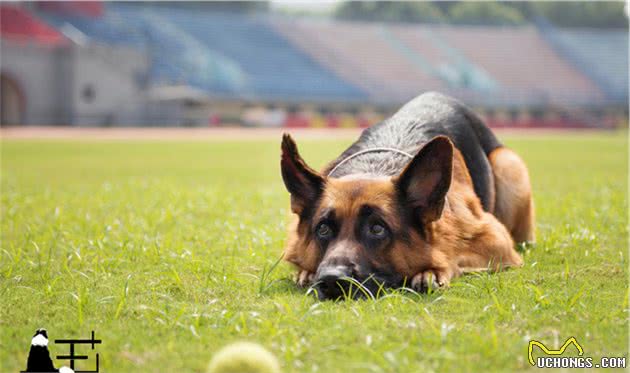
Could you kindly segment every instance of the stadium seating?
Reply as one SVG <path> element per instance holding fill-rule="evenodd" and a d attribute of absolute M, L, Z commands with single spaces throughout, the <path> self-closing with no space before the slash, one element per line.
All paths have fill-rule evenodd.
<path fill-rule="evenodd" d="M 87 38 L 105 43 L 128 45 L 145 50 L 151 61 L 149 75 L 153 84 L 187 84 L 201 89 L 214 96 L 240 100 L 260 99 L 296 102 L 362 102 L 399 104 L 424 91 L 437 90 L 460 98 L 474 105 L 495 106 L 519 106 L 593 104 L 625 101 L 628 96 L 628 37 L 626 31 L 548 30 L 533 25 L 516 27 L 383 24 L 285 17 L 262 14 L 198 11 L 192 8 L 167 5 L 144 5 L 140 3 L 107 3 L 99 17 L 84 17 L 66 13 L 42 12 L 42 17 L 72 39 L 77 30 Z"/>
<path fill-rule="evenodd" d="M 77 30 L 86 37 L 98 42 L 116 45 L 126 45 L 146 51 L 151 60 L 150 75 L 154 84 L 178 84 L 183 83 L 220 93 L 234 94 L 240 87 L 243 77 L 236 63 L 225 59 L 196 42 L 195 38 L 179 30 L 168 21 L 138 7 L 121 4 L 109 4 L 105 13 L 100 17 L 86 17 L 62 13 L 41 13 L 42 17 L 70 36 Z"/>
<path fill-rule="evenodd" d="M 413 97 L 422 91 L 447 89 L 444 82 L 431 74 L 431 69 L 412 59 L 408 50 L 399 45 L 385 26 L 368 23 L 340 22 L 329 22 L 313 20 L 277 20 L 274 24 L 277 30 L 282 33 L 300 48 L 339 75 L 368 92 L 372 100 L 390 102 L 401 102 Z"/>
<path fill-rule="evenodd" d="M 467 95 L 479 96 L 483 94 L 487 100 L 502 104 L 534 104 L 548 102 L 564 103 L 569 102 L 598 102 L 604 97 L 599 87 L 556 53 L 540 36 L 535 27 L 482 27 L 403 25 L 388 26 L 353 22 L 327 22 L 298 20 L 277 22 L 279 30 L 319 61 L 369 92 L 378 100 L 399 101 L 416 93 L 433 89 L 447 92 L 463 98 Z"/>
<path fill-rule="evenodd" d="M 506 27 L 502 28 L 483 26 L 473 27 L 438 27 L 435 31 L 445 42 L 458 50 L 474 63 L 489 73 L 499 84 L 504 92 L 510 95 L 517 104 L 520 100 L 525 104 L 533 102 L 540 98 L 562 104 L 569 102 L 596 102 L 603 99 L 603 94 L 597 86 L 558 55 L 545 41 L 535 27 Z"/>
<path fill-rule="evenodd" d="M 205 13 L 200 15 L 191 10 L 166 7 L 147 7 L 122 3 L 108 3 L 102 18 L 92 18 L 59 14 L 42 14 L 47 20 L 62 30 L 69 24 L 94 40 L 106 43 L 129 45 L 145 49 L 152 60 L 151 75 L 154 83 L 186 83 L 206 90 L 216 95 L 227 95 L 231 97 L 251 98 L 331 100 L 338 99 L 358 99 L 365 96 L 361 90 L 343 81 L 292 46 L 289 42 L 270 28 L 265 20 L 240 14 L 222 13 Z"/>
<path fill-rule="evenodd" d="M 434 32 L 434 27 L 404 26 L 400 25 L 391 27 L 395 36 L 418 56 L 422 56 L 426 63 L 431 69 L 434 75 L 438 76 L 452 87 L 460 89 L 468 89 L 480 92 L 491 92 L 497 90 L 498 85 L 494 78 L 488 75 L 485 70 L 475 65 L 465 56 L 458 50 L 449 45 Z"/>
<path fill-rule="evenodd" d="M 629 42 L 627 30 L 564 29 L 556 28 L 550 30 L 544 33 L 551 45 L 555 47 L 558 52 L 575 66 L 584 74 L 594 80 L 602 88 L 609 98 L 615 101 L 628 101 L 628 52 Z"/>
<path fill-rule="evenodd" d="M 312 99 L 359 98 L 363 96 L 361 91 L 339 79 L 307 56 L 295 48 L 285 39 L 268 26 L 267 20 L 259 17 L 228 13 L 207 13 L 199 14 L 185 10 L 157 7 L 155 12 L 166 18 L 180 29 L 195 37 L 206 47 L 239 63 L 241 68 L 247 76 L 248 94 L 287 98 L 307 97 Z"/>

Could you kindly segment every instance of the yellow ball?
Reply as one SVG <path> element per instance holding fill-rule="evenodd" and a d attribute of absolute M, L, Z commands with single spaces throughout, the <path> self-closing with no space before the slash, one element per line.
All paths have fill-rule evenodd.
<path fill-rule="evenodd" d="M 248 342 L 237 342 L 224 347 L 215 354 L 210 363 L 207 372 L 210 373 L 280 373 L 279 363 L 273 354 L 259 344 Z"/>

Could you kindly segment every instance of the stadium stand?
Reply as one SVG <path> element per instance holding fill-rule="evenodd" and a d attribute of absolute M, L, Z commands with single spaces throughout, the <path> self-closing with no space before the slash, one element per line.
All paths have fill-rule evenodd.
<path fill-rule="evenodd" d="M 498 83 L 482 68 L 473 64 L 470 60 L 456 49 L 447 44 L 444 40 L 437 36 L 432 27 L 411 26 L 400 26 L 392 26 L 393 32 L 397 38 L 415 52 L 417 56 L 422 56 L 431 67 L 434 75 L 438 76 L 443 80 L 447 82 L 449 86 L 453 88 L 471 90 L 481 92 L 492 92 L 498 90 Z"/>
<path fill-rule="evenodd" d="M 468 57 L 471 61 L 485 70 L 501 85 L 504 97 L 508 97 L 513 105 L 530 105 L 546 101 L 554 104 L 601 102 L 604 97 L 599 87 L 592 81 L 583 75 L 564 60 L 547 44 L 534 27 L 508 27 L 500 28 L 483 26 L 473 27 L 437 27 L 435 31 L 444 41 Z M 511 102 L 499 102 L 503 105 Z"/>
<path fill-rule="evenodd" d="M 236 93 L 241 85 L 244 78 L 236 63 L 214 53 L 196 41 L 194 37 L 180 31 L 167 20 L 150 13 L 143 12 L 141 8 L 116 4 L 109 4 L 101 15 L 93 18 L 73 13 L 50 11 L 39 13 L 42 17 L 55 26 L 71 39 L 84 44 L 94 41 L 105 44 L 130 46 L 145 51 L 151 61 L 149 71 L 150 78 L 155 85 L 172 84 L 187 84 L 222 94 Z"/>
<path fill-rule="evenodd" d="M 238 62 L 248 78 L 249 87 L 246 95 L 264 96 L 276 98 L 291 99 L 307 98 L 315 100 L 331 100 L 338 99 L 353 100 L 365 97 L 361 91 L 337 78 L 334 74 L 321 67 L 310 58 L 295 48 L 285 39 L 269 27 L 267 19 L 262 17 L 228 13 L 213 13 L 199 14 L 184 10 L 157 7 L 155 12 L 168 19 L 182 30 L 197 37 L 200 42 L 209 48 Z"/>
<path fill-rule="evenodd" d="M 252 99 L 269 98 L 291 100 L 309 99 L 313 100 L 358 99 L 365 96 L 360 90 L 342 81 L 291 46 L 286 40 L 271 29 L 264 20 L 254 16 L 226 13 L 209 13 L 199 14 L 190 10 L 164 6 L 148 7 L 122 3 L 107 3 L 103 15 L 98 18 L 47 12 L 42 16 L 62 30 L 69 24 L 90 38 L 106 43 L 130 45 L 146 49 L 152 60 L 151 77 L 157 84 L 186 83 L 219 95 Z"/>
<path fill-rule="evenodd" d="M 515 105 L 592 103 L 627 97 L 627 58 L 619 58 L 617 52 L 625 41 L 627 51 L 627 35 L 605 31 L 570 31 L 546 32 L 533 26 L 514 27 L 414 25 L 390 25 L 369 23 L 285 18 L 222 12 L 197 12 L 191 9 L 166 6 L 149 7 L 122 3 L 106 3 L 101 14 L 92 17 L 48 10 L 43 16 L 67 35 L 71 35 L 69 24 L 89 38 L 106 43 L 131 45 L 146 50 L 151 59 L 150 76 L 154 84 L 188 84 L 222 97 L 292 101 L 357 101 L 363 99 L 378 103 L 395 103 L 404 101 L 423 91 L 439 90 L 479 104 Z M 599 63 L 592 49 L 610 57 L 610 63 Z"/>
<path fill-rule="evenodd" d="M 619 102 L 628 100 L 628 55 L 629 39 L 627 30 L 566 29 L 554 28 L 549 25 L 544 25 L 541 29 L 541 33 L 553 47 L 582 73 L 596 82 L 602 89 L 610 100 Z"/>
<path fill-rule="evenodd" d="M 341 22 L 330 22 L 315 20 L 283 20 L 274 21 L 275 28 L 303 51 L 344 78 L 368 92 L 371 100 L 378 102 L 402 102 L 416 95 L 420 92 L 430 90 L 443 90 L 447 88 L 442 81 L 431 74 L 431 68 L 418 60 L 414 61 L 407 50 L 396 42 L 386 26 L 369 23 Z"/>
<path fill-rule="evenodd" d="M 485 103 L 523 105 L 547 102 L 595 102 L 603 100 L 603 94 L 597 85 L 566 62 L 541 38 L 534 27 L 506 27 L 499 30 L 495 27 L 431 26 L 389 26 L 348 22 L 286 21 L 277 23 L 278 29 L 304 50 L 311 53 L 313 57 L 349 80 L 369 91 L 377 101 L 397 101 L 421 91 L 432 90 L 446 91 L 472 102 L 480 94 L 484 94 L 487 99 Z"/>

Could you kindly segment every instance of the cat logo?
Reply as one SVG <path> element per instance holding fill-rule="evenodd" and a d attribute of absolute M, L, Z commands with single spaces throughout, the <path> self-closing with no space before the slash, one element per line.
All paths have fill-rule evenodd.
<path fill-rule="evenodd" d="M 579 357 L 584 354 L 583 348 L 581 346 L 577 341 L 575 337 L 571 337 L 565 341 L 565 343 L 557 350 L 551 350 L 547 348 L 544 344 L 540 342 L 535 340 L 530 340 L 528 348 L 528 355 L 529 361 L 532 366 L 536 366 L 537 365 L 532 355 L 534 346 L 538 346 L 545 354 L 555 356 L 562 355 L 570 344 L 573 344 L 577 349 Z"/>

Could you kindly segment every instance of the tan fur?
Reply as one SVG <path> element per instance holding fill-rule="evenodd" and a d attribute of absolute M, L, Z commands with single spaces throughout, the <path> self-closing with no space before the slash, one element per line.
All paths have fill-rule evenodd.
<path fill-rule="evenodd" d="M 514 243 L 506 227 L 493 215 L 484 211 L 474 191 L 472 181 L 460 152 L 456 148 L 453 154 L 453 170 L 451 184 L 441 217 L 426 226 L 424 237 L 416 230 L 403 226 L 395 202 L 395 189 L 392 179 L 327 179 L 321 201 L 315 214 L 323 209 L 333 207 L 343 219 L 355 219 L 359 208 L 364 204 L 377 204 L 387 215 L 386 222 L 394 231 L 403 230 L 409 235 L 409 240 L 397 240 L 391 249 L 376 259 L 392 266 L 415 287 L 433 281 L 438 286 L 447 286 L 451 279 L 472 268 L 486 268 L 497 270 L 507 267 L 522 265 L 522 259 L 514 249 Z M 322 258 L 308 233 L 309 222 L 299 222 L 297 216 L 289 230 L 289 237 L 285 253 L 285 259 L 297 266 L 300 271 L 298 278 L 299 285 L 305 285 L 307 277 L 315 272 Z M 497 197 L 497 208 L 505 212 L 504 202 Z M 341 231 L 340 236 L 351 235 L 351 231 Z M 362 255 L 359 251 L 350 255 Z M 326 255 L 336 255 L 327 251 Z"/>
<path fill-rule="evenodd" d="M 308 277 L 308 274 L 312 274 L 316 272 L 318 266 L 322 259 L 319 251 L 314 241 L 309 239 L 304 229 L 307 227 L 300 227 L 299 217 L 295 216 L 289 226 L 288 238 L 283 259 L 293 264 L 302 272 L 307 272 L 307 274 L 298 273 L 298 281 Z M 300 285 L 307 285 L 305 283 Z"/>
<path fill-rule="evenodd" d="M 363 205 L 370 203 L 377 203 L 380 208 L 388 212 L 388 216 L 396 217 L 393 208 L 393 185 L 389 179 L 375 180 L 357 180 L 335 179 L 331 178 L 326 181 L 326 187 L 315 215 L 328 208 L 334 208 L 341 218 L 349 222 L 346 226 L 348 230 L 352 225 L 352 220 L 357 218 L 359 208 Z M 300 222 L 296 216 L 289 227 L 289 236 L 284 258 L 302 270 L 314 273 L 323 258 L 319 254 L 319 250 L 315 247 L 315 243 L 307 238 L 308 222 Z M 395 227 L 398 222 L 393 218 L 387 222 Z M 349 232 L 341 232 L 341 234 L 349 234 Z"/>
<path fill-rule="evenodd" d="M 534 208 L 528 171 L 526 165 L 516 153 L 507 148 L 501 147 L 490 153 L 489 158 L 492 167 L 495 183 L 495 207 L 494 214 L 507 228 L 516 242 L 535 242 L 535 223 Z"/>
<path fill-rule="evenodd" d="M 424 276 L 430 271 L 445 285 L 453 278 L 472 268 L 486 268 L 497 270 L 506 267 L 522 265 L 522 259 L 514 249 L 514 244 L 506 228 L 491 214 L 483 211 L 480 201 L 474 192 L 473 185 L 460 152 L 456 150 L 454 154 L 453 175 L 451 187 L 447 195 L 447 202 L 441 218 L 428 227 L 427 242 L 423 242 L 417 237 L 413 240 L 424 249 L 408 251 L 399 246 L 393 250 L 391 259 L 401 273 L 410 278 L 417 275 Z"/>

